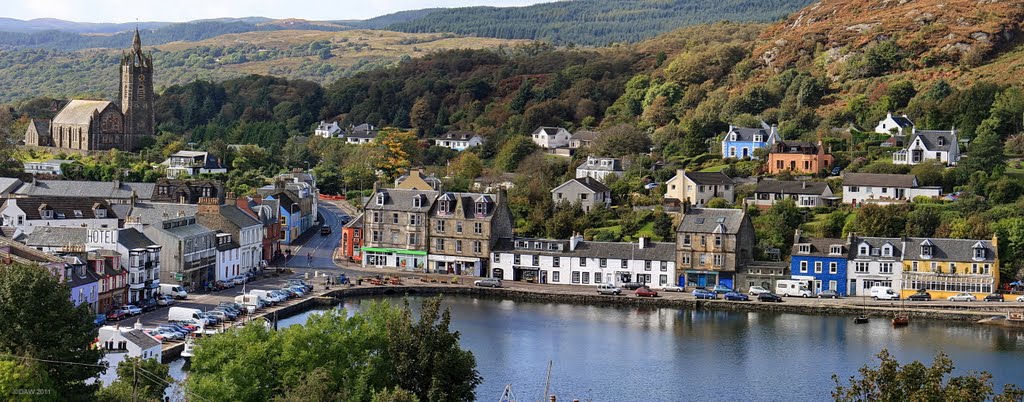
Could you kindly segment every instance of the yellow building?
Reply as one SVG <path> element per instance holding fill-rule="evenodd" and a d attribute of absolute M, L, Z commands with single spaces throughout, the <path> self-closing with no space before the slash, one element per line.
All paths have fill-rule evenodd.
<path fill-rule="evenodd" d="M 999 268 L 997 250 L 998 240 L 995 236 L 990 240 L 947 239 L 943 238 L 908 238 L 903 241 L 904 250 L 901 297 L 906 297 L 921 289 L 926 289 L 931 295 L 933 299 L 940 300 L 962 292 L 972 293 L 980 300 L 998 288 L 999 280 Z"/>

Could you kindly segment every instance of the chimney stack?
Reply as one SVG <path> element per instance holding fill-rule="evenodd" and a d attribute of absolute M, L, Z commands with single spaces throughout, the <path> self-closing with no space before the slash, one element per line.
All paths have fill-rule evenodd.
<path fill-rule="evenodd" d="M 648 243 L 648 238 L 644 237 L 645 236 L 640 236 L 638 239 L 638 248 L 641 249 L 647 248 L 646 247 Z"/>
<path fill-rule="evenodd" d="M 570 239 L 570 251 L 575 251 L 575 250 L 579 244 L 580 243 L 582 243 L 584 239 L 582 235 L 576 232 L 575 231 Z"/>
<path fill-rule="evenodd" d="M 220 203 L 218 198 L 212 197 L 199 197 L 198 202 L 197 215 L 212 215 L 219 214 L 219 207 Z"/>

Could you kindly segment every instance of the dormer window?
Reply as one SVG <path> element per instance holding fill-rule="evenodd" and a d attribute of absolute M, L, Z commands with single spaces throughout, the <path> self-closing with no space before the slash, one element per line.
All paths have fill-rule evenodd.
<path fill-rule="evenodd" d="M 477 202 L 476 205 L 476 214 L 479 215 L 485 215 L 487 212 L 487 204 L 482 202 Z"/>
<path fill-rule="evenodd" d="M 869 251 L 869 247 L 866 245 L 862 245 L 859 247 L 858 254 L 859 255 L 864 256 L 868 255 Z"/>
<path fill-rule="evenodd" d="M 892 246 L 887 244 L 888 245 L 883 246 L 882 251 L 882 255 L 886 257 L 891 257 L 893 253 L 892 252 L 893 249 Z"/>
<path fill-rule="evenodd" d="M 106 218 L 106 209 L 104 208 L 98 208 L 94 210 L 95 217 L 98 218 Z"/>
<path fill-rule="evenodd" d="M 832 245 L 830 248 L 830 254 L 835 255 L 843 254 L 842 253 L 842 246 L 836 245 Z"/>
<path fill-rule="evenodd" d="M 986 257 L 986 251 L 983 245 L 982 246 L 979 241 L 979 243 L 974 246 L 973 251 L 973 259 L 976 260 L 984 260 Z"/>
<path fill-rule="evenodd" d="M 922 245 L 921 248 L 921 256 L 925 258 L 931 258 L 933 254 L 933 249 L 932 251 L 933 246 L 929 245 Z"/>
<path fill-rule="evenodd" d="M 413 199 L 413 207 L 416 208 L 422 208 L 422 196 L 420 195 L 416 195 Z"/>
<path fill-rule="evenodd" d="M 730 136 L 730 141 L 737 141 L 737 135 L 736 133 L 732 133 Z"/>
<path fill-rule="evenodd" d="M 80 210 L 73 210 L 73 214 L 75 218 L 83 218 L 84 216 L 83 212 Z"/>
<path fill-rule="evenodd" d="M 945 144 L 945 138 L 943 137 L 938 137 L 937 142 L 939 146 L 944 146 Z"/>
<path fill-rule="evenodd" d="M 753 141 L 756 142 L 763 142 L 763 135 L 759 134 L 757 134 L 753 136 Z"/>
<path fill-rule="evenodd" d="M 43 219 L 53 219 L 53 210 L 49 209 L 42 209 L 41 214 Z"/>
<path fill-rule="evenodd" d="M 385 197 L 386 197 L 384 193 L 378 193 L 377 197 L 376 198 L 376 204 L 379 206 L 383 206 L 385 201 Z"/>
<path fill-rule="evenodd" d="M 809 254 L 811 250 L 811 248 L 809 244 L 800 244 L 798 247 L 799 253 L 804 254 Z"/>

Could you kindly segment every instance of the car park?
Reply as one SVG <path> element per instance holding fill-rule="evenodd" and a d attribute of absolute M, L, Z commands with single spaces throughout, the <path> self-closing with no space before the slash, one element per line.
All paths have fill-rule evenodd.
<path fill-rule="evenodd" d="M 970 293 L 963 292 L 953 296 L 949 296 L 946 300 L 953 301 L 961 301 L 972 302 L 977 300 L 976 296 Z"/>
<path fill-rule="evenodd" d="M 826 298 L 839 299 L 840 297 L 839 293 L 835 290 L 831 289 L 827 289 L 818 293 L 817 296 L 819 298 Z"/>
<path fill-rule="evenodd" d="M 602 284 L 597 287 L 597 293 L 604 295 L 621 295 L 621 289 L 611 284 Z"/>
<path fill-rule="evenodd" d="M 718 294 L 703 288 L 698 288 L 692 291 L 692 295 L 697 299 L 718 299 Z"/>
<path fill-rule="evenodd" d="M 210 311 L 216 311 L 223 312 L 227 320 L 231 320 L 232 321 L 237 319 L 241 314 L 241 312 L 232 308 L 224 306 L 220 306 L 213 309 Z"/>
<path fill-rule="evenodd" d="M 920 290 L 917 292 L 907 297 L 907 301 L 931 301 L 932 299 L 931 294 L 924 290 Z"/>
<path fill-rule="evenodd" d="M 657 297 L 658 293 L 650 288 L 648 287 L 643 287 L 636 289 L 634 292 L 636 296 L 641 297 Z"/>
<path fill-rule="evenodd" d="M 724 295 L 724 299 L 726 300 L 735 301 L 748 301 L 750 300 L 748 295 L 742 293 L 736 292 L 729 292 Z"/>
<path fill-rule="evenodd" d="M 272 294 L 278 297 L 282 302 L 294 298 L 294 295 L 290 292 L 283 290 L 272 290 L 271 293 Z"/>
<path fill-rule="evenodd" d="M 723 294 L 731 292 L 733 292 L 733 289 L 723 285 L 716 285 L 710 290 L 717 294 Z"/>
<path fill-rule="evenodd" d="M 990 294 L 985 296 L 984 301 L 987 302 L 994 301 L 1001 302 L 1005 301 L 1004 295 L 1000 293 L 992 293 Z"/>
<path fill-rule="evenodd" d="M 292 287 L 287 288 L 296 293 L 297 297 L 302 297 L 306 295 L 308 293 L 304 287 L 298 286 L 290 286 Z"/>
<path fill-rule="evenodd" d="M 500 279 L 496 278 L 486 278 L 474 281 L 474 286 L 483 287 L 487 287 L 498 288 L 502 287 L 502 283 Z"/>
<path fill-rule="evenodd" d="M 662 287 L 662 290 L 666 292 L 683 292 L 685 291 L 684 287 L 679 286 L 677 285 L 669 284 Z"/>
<path fill-rule="evenodd" d="M 775 294 L 770 292 L 768 292 L 759 294 L 757 298 L 761 302 L 782 302 L 783 300 L 781 296 Z"/>
<path fill-rule="evenodd" d="M 763 293 L 770 293 L 770 291 L 761 286 L 752 286 L 747 290 L 750 295 L 755 297 Z"/>
<path fill-rule="evenodd" d="M 162 331 L 153 329 L 144 329 L 143 332 L 151 337 L 155 339 L 159 342 L 162 343 L 169 339 L 167 337 Z"/>

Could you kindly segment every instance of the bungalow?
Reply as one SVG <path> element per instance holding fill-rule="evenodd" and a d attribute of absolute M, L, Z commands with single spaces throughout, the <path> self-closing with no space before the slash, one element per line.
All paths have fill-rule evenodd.
<path fill-rule="evenodd" d="M 597 285 L 605 283 L 619 285 L 624 283 L 637 282 L 658 286 L 674 284 L 676 279 L 675 244 L 670 242 L 652 242 L 642 236 L 636 243 L 626 242 L 602 242 L 584 241 L 583 236 L 576 234 L 568 240 L 537 239 L 531 238 L 500 238 L 490 254 L 491 264 L 490 276 L 513 281 L 526 281 L 542 283 L 581 285 Z"/>
<path fill-rule="evenodd" d="M 734 194 L 735 182 L 722 172 L 688 172 L 680 168 L 677 174 L 666 182 L 666 192 L 664 196 L 665 200 L 678 200 L 678 202 L 685 202 L 699 208 L 704 206 L 707 202 L 714 198 L 721 198 L 730 203 L 735 201 Z"/>
<path fill-rule="evenodd" d="M 909 132 L 913 130 L 915 126 L 906 114 L 894 116 L 891 112 L 888 112 L 886 118 L 879 121 L 874 130 L 874 132 L 882 134 L 888 134 L 892 136 L 901 136 L 905 135 L 905 130 Z"/>
<path fill-rule="evenodd" d="M 758 159 L 754 154 L 754 149 L 768 149 L 781 140 L 774 125 L 770 126 L 762 120 L 760 128 L 749 128 L 737 127 L 730 125 L 729 130 L 725 135 L 722 144 L 722 154 L 723 158 L 747 158 Z"/>
<path fill-rule="evenodd" d="M 379 132 L 376 127 L 367 123 L 365 123 L 360 125 L 351 127 L 345 135 L 346 143 L 360 145 L 373 142 L 377 136 Z"/>
<path fill-rule="evenodd" d="M 747 205 L 752 205 L 762 209 L 768 209 L 777 202 L 784 199 L 793 199 L 798 207 L 813 208 L 831 205 L 835 198 L 828 184 L 824 182 L 802 181 L 761 180 L 757 183 L 753 197 L 746 200 Z"/>
<path fill-rule="evenodd" d="M 922 196 L 935 198 L 941 196 L 942 187 L 925 187 L 919 186 L 916 176 L 907 174 L 844 173 L 843 178 L 843 204 L 860 205 L 864 203 L 887 204 L 906 202 L 912 201 L 915 197 Z"/>
<path fill-rule="evenodd" d="M 847 270 L 848 246 L 845 239 L 816 238 L 812 239 L 803 237 L 800 229 L 797 229 L 794 236 L 794 243 L 792 247 L 790 270 L 794 279 L 806 279 L 812 284 L 810 288 L 817 294 L 825 290 L 833 290 L 842 295 L 846 295 L 848 291 L 847 284 Z"/>
<path fill-rule="evenodd" d="M 591 146 L 601 135 L 600 131 L 579 130 L 570 137 L 569 144 L 569 148 L 574 150 Z"/>
<path fill-rule="evenodd" d="M 960 156 L 957 133 L 955 129 L 947 130 L 914 130 L 905 148 L 893 153 L 893 164 L 916 165 L 928 160 L 937 160 L 948 166 L 954 166 L 958 163 Z"/>
<path fill-rule="evenodd" d="M 435 139 L 435 145 L 451 149 L 458 151 L 462 151 L 468 148 L 481 145 L 483 142 L 480 136 L 468 131 L 457 131 L 455 132 L 449 132 L 442 135 Z"/>

